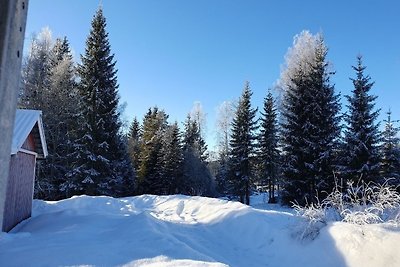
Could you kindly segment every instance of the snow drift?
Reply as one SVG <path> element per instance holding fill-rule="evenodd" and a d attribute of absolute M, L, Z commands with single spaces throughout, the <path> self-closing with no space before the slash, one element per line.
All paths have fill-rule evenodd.
<path fill-rule="evenodd" d="M 17 226 L 11 233 L 0 235 L 0 266 L 247 266 L 364 266 L 400 266 L 400 256 L 397 252 L 400 241 L 400 231 L 386 224 L 357 226 L 339 222 L 330 224 L 322 229 L 316 239 L 303 241 L 296 238 L 296 232 L 303 222 L 301 218 L 283 210 L 261 210 L 246 206 L 236 202 L 201 197 L 144 195 L 136 197 L 117 199 L 106 197 L 96 197 L 82 196 L 56 202 L 34 201 L 33 217 Z"/>

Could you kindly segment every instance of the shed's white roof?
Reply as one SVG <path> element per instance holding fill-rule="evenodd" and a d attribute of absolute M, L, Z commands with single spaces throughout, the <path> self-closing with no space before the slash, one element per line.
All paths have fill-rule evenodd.
<path fill-rule="evenodd" d="M 35 152 L 37 152 L 39 157 L 47 157 L 47 147 L 45 139 L 42 121 L 42 112 L 37 110 L 33 110 L 17 109 L 16 114 L 14 126 L 12 145 L 11 154 L 16 154 L 21 148 L 31 131 L 35 129 L 36 136 L 35 136 L 37 140 L 35 144 L 37 148 Z"/>

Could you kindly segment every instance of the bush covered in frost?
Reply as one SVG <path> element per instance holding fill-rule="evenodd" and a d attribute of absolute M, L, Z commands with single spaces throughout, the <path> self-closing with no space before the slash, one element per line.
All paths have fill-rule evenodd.
<path fill-rule="evenodd" d="M 301 206 L 296 203 L 292 205 L 298 215 L 304 218 L 304 224 L 298 228 L 302 230 L 297 230 L 296 235 L 301 239 L 314 239 L 318 234 L 321 228 L 331 221 L 340 221 L 360 225 L 380 223 L 386 222 L 396 226 L 400 226 L 400 196 L 395 187 L 389 185 L 388 181 L 382 184 L 368 183 L 361 181 L 356 184 L 349 182 L 345 188 L 336 185 L 333 191 L 324 200 L 309 204 L 305 206 Z"/>

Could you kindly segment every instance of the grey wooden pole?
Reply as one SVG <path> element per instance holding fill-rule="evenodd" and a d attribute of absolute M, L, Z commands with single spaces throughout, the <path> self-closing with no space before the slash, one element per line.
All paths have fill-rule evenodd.
<path fill-rule="evenodd" d="M 17 97 L 20 84 L 22 56 L 28 4 L 29 0 L 0 0 L 0 231 L 3 231 L 3 226 L 6 192 L 8 177 L 12 137 L 16 108 Z"/>

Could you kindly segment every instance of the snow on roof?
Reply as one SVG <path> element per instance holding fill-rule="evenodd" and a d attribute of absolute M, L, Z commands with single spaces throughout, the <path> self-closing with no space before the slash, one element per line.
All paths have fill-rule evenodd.
<path fill-rule="evenodd" d="M 14 127 L 12 144 L 11 155 L 16 154 L 21 148 L 27 138 L 32 131 L 34 131 L 36 150 L 35 152 L 38 153 L 38 157 L 43 158 L 47 156 L 47 147 L 45 139 L 43 126 L 42 121 L 42 112 L 37 110 L 27 110 L 17 109 L 15 119 Z"/>

